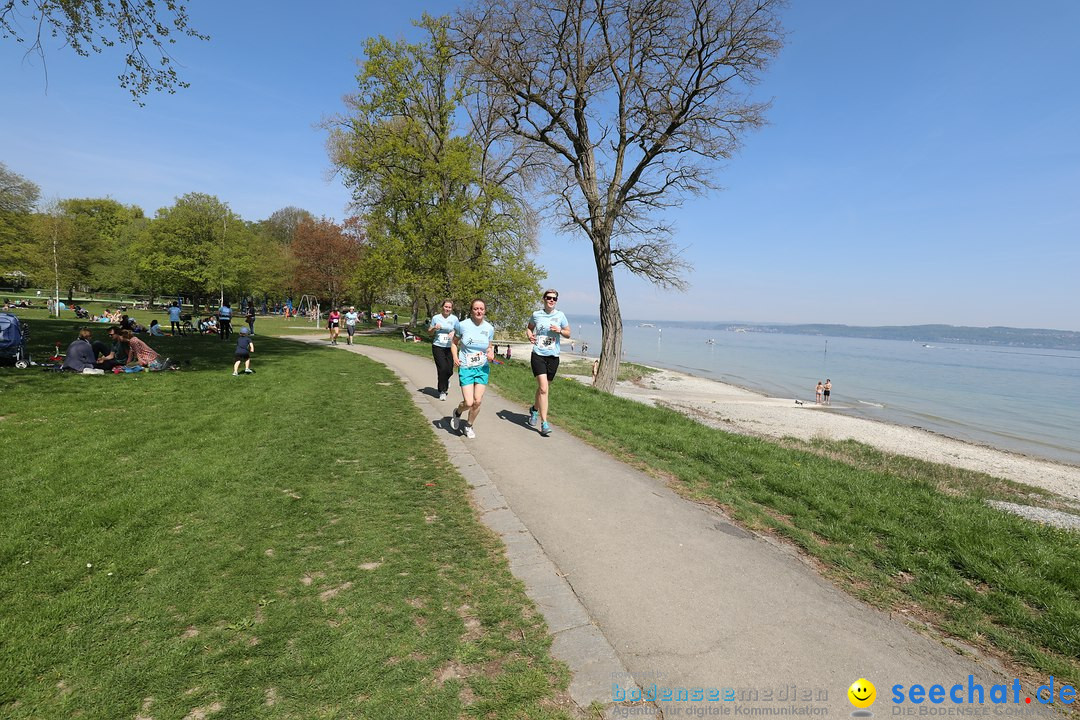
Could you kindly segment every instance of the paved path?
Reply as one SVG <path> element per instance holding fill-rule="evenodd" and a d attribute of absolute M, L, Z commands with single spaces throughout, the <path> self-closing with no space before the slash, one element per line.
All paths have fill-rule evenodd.
<path fill-rule="evenodd" d="M 834 588 L 789 550 L 738 528 L 714 511 L 679 496 L 660 482 L 558 430 L 546 439 L 526 425 L 527 410 L 489 390 L 475 426 L 478 438 L 469 441 L 450 431 L 448 418 L 461 393 L 452 384 L 450 401 L 440 402 L 434 393 L 435 369 L 432 361 L 382 348 L 344 345 L 340 348 L 367 355 L 397 372 L 474 490 L 485 521 L 504 537 L 513 572 L 523 580 L 554 634 L 553 653 L 568 663 L 575 676 L 570 693 L 582 707 L 596 701 L 608 706 L 609 717 L 691 717 L 734 714 L 751 707 L 761 714 L 780 714 L 781 708 L 810 706 L 812 715 L 849 716 L 854 709 L 847 699 L 847 687 L 863 676 L 878 686 L 877 717 L 893 714 L 890 689 L 894 684 L 967 684 L 969 674 L 986 687 L 1012 681 L 991 661 L 958 652 Z M 664 702 L 611 706 L 613 692 L 658 687 L 734 689 L 736 701 Z M 551 397 L 556 411 L 560 400 L 557 379 Z"/>

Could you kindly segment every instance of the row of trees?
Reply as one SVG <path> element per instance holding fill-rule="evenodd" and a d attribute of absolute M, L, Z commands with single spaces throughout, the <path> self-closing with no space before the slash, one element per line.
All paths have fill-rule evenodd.
<path fill-rule="evenodd" d="M 347 302 L 369 310 L 377 302 L 411 303 L 414 317 L 434 312 L 447 295 L 462 302 L 487 288 L 493 291 L 485 295 L 499 321 L 518 326 L 536 293 L 536 269 L 523 254 L 513 255 L 506 266 L 485 249 L 477 256 L 467 254 L 455 237 L 445 242 L 423 242 L 419 234 L 408 247 L 383 233 L 369 237 L 371 227 L 378 233 L 385 226 L 382 218 L 354 216 L 339 224 L 295 207 L 283 208 L 264 221 L 247 222 L 216 197 L 200 193 L 187 193 L 149 219 L 141 209 L 109 198 L 61 200 L 35 211 L 40 192 L 35 184 L 0 165 L 0 282 L 24 281 L 51 288 L 55 283 L 70 303 L 76 293 L 113 292 L 145 294 L 154 297 L 188 296 L 197 304 L 247 296 L 277 298 L 313 294 L 334 306 Z M 468 235 L 467 224 L 459 220 L 461 233 Z"/>
<path fill-rule="evenodd" d="M 732 157 L 746 131 L 762 126 L 768 103 L 751 100 L 749 89 L 782 45 L 781 0 L 474 0 L 470 6 L 442 19 L 426 16 L 417 25 L 426 32 L 426 42 L 415 45 L 370 39 L 349 112 L 331 123 L 331 156 L 371 220 L 371 240 L 395 244 L 427 281 L 442 271 L 447 287 L 458 281 L 450 272 L 470 272 L 485 265 L 525 268 L 523 274 L 499 273 L 519 283 L 535 276 L 525 258 L 536 222 L 522 198 L 530 197 L 562 231 L 584 235 L 591 244 L 597 275 L 603 338 L 597 387 L 611 391 L 617 378 L 622 346 L 622 324 L 614 276 L 618 267 L 664 287 L 681 289 L 689 269 L 672 241 L 672 226 L 659 217 L 663 210 L 678 206 L 685 196 L 710 190 L 715 161 Z M 472 280 L 491 290 L 494 278 Z"/>
<path fill-rule="evenodd" d="M 536 224 L 523 198 L 533 189 L 540 205 L 563 230 L 584 235 L 591 244 L 597 273 L 603 341 L 597 386 L 610 391 L 617 377 L 623 335 L 614 275 L 618 266 L 664 287 L 683 288 L 687 270 L 661 212 L 713 187 L 712 172 L 739 148 L 744 132 L 761 126 L 769 103 L 753 101 L 749 90 L 782 46 L 780 12 L 786 0 L 474 0 L 448 18 L 423 18 L 426 41 L 414 45 L 371 39 L 348 112 L 330 122 L 330 153 L 364 214 L 350 231 L 368 239 L 357 284 L 385 282 L 403 287 L 415 305 L 438 292 L 460 299 L 477 291 L 496 299 L 509 316 L 535 296 L 538 271 L 528 260 Z M 169 25 L 155 20 L 155 2 L 124 2 L 119 10 L 83 0 L 59 4 L 35 0 L 18 0 L 38 26 L 64 35 L 77 53 L 97 39 L 110 46 L 113 34 L 134 46 L 127 59 L 134 71 L 120 80 L 137 98 L 152 86 L 172 91 L 178 80 L 163 58 L 164 76 L 140 63 L 141 47 L 172 41 Z M 24 40 L 12 23 L 15 0 L 0 4 L 0 37 Z M 174 30 L 194 36 L 182 2 L 165 2 Z M 201 260 L 212 269 L 223 263 L 209 243 Z"/>

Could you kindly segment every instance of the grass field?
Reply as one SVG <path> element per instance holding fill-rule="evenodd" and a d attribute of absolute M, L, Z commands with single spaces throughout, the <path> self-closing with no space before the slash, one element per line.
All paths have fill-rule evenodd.
<path fill-rule="evenodd" d="M 1039 525 L 985 506 L 990 499 L 1055 505 L 1046 492 L 981 474 L 892 455 L 852 442 L 770 441 L 713 430 L 676 412 L 603 394 L 577 381 L 556 379 L 552 392 L 552 422 L 596 446 L 668 480 L 690 497 L 722 507 L 741 524 L 795 543 L 833 582 L 861 599 L 979 646 L 1011 663 L 1020 675 L 1044 682 L 1049 675 L 1076 686 L 1080 680 L 1080 534 Z M 528 406 L 536 387 L 523 358 L 495 368 L 491 381 L 504 396 Z M 429 350 L 382 338 L 363 341 L 426 355 Z"/>
<path fill-rule="evenodd" d="M 0 492 L 5 528 L 0 540 L 0 715 L 6 718 L 403 718 L 572 718 L 566 691 L 567 672 L 547 654 L 551 638 L 502 559 L 500 544 L 475 519 L 466 486 L 394 375 L 359 356 L 259 335 L 251 376 L 231 377 L 232 344 L 210 337 L 154 338 L 151 346 L 181 362 L 182 371 L 94 377 L 0 367 L 0 432 L 5 450 Z M 31 319 L 36 359 L 74 337 L 77 322 Z"/>
<path fill-rule="evenodd" d="M 557 712 L 561 674 L 544 653 L 546 638 L 495 559 L 495 547 L 462 506 L 453 523 L 442 508 L 463 505 L 461 480 L 422 450 L 430 434 L 388 373 L 351 355 L 260 338 L 254 378 L 231 378 L 226 368 L 230 350 L 213 338 L 155 340 L 154 347 L 191 362 L 190 372 L 102 379 L 4 370 L 4 432 L 19 450 L 3 499 L 15 512 L 2 548 L 3 593 L 17 600 L 2 611 L 6 653 L 16 667 L 0 683 L 9 710 L 26 682 L 43 708 L 81 694 L 102 695 L 126 680 L 125 713 L 147 696 L 179 712 L 196 700 L 252 707 L 271 698 L 298 718 L 307 702 L 328 717 L 364 707 L 364 717 L 386 717 L 405 694 L 427 692 L 452 718 L 456 701 L 472 716 L 492 702 L 497 717 Z M 1076 533 L 1044 527 L 985 506 L 985 499 L 1027 501 L 1038 491 L 979 474 L 884 454 L 855 443 L 768 441 L 713 430 L 676 413 L 605 395 L 575 380 L 555 380 L 551 419 L 562 428 L 663 478 L 698 500 L 722 506 L 737 522 L 796 544 L 832 581 L 859 597 L 1002 656 L 1022 677 L 1077 685 L 1080 679 L 1080 542 Z M 251 682 L 244 662 L 271 642 L 264 604 L 303 626 L 307 611 L 319 610 L 307 637 L 320 649 L 308 657 L 293 650 L 289 629 L 275 625 L 275 644 L 294 654 L 275 656 Z M 393 607 L 368 664 L 338 646 L 336 598 L 359 602 L 342 613 L 353 628 L 378 633 L 354 618 Z M 497 367 L 492 381 L 505 396 L 528 405 L 536 386 L 521 359 Z M 419 613 L 407 599 L 441 611 L 422 627 L 451 627 L 438 651 L 398 638 Z M 408 574 L 388 577 L 392 591 L 369 599 L 353 568 L 401 559 Z M 346 667 L 371 671 L 346 692 L 326 695 L 327 677 L 342 674 L 322 664 L 324 646 L 342 654 Z M 436 681 L 450 667 L 486 668 L 501 651 L 509 689 L 494 687 L 475 669 L 448 691 Z M 181 584 L 159 578 L 178 539 L 198 530 L 197 540 L 167 566 L 177 575 L 200 570 Z M 388 665 L 411 673 L 381 695 L 363 687 Z M 116 683 L 62 671 L 86 652 Z M 455 549 L 436 562 L 414 557 L 406 538 Z M 114 633 L 138 638 L 101 652 L 95 618 L 105 619 Z M 134 475 L 153 490 L 134 494 L 153 520 L 147 526 L 127 509 Z M 493 645 L 477 651 L 460 606 L 467 604 Z M 427 345 L 402 343 L 394 334 L 363 341 L 430 357 Z M 261 571 L 283 546 L 293 565 L 263 576 Z M 477 549 L 459 554 L 460 528 L 474 528 Z M 129 553 L 141 559 L 120 572 L 109 568 L 110 557 Z M 90 473 L 92 494 L 71 495 L 79 473 Z M 122 576 L 121 601 L 98 593 Z M 246 568 L 258 585 L 238 585 L 236 566 Z M 246 531 L 245 514 L 258 511 L 260 532 Z M 483 577 L 484 558 L 498 568 L 498 583 Z M 444 474 L 454 479 L 430 489 L 422 479 Z M 495 610 L 481 612 L 478 598 L 494 595 Z M 352 581 L 331 603 L 317 597 Z M 464 564 L 478 569 L 457 580 L 459 555 Z M 202 454 L 178 453 L 176 437 Z M 374 475 L 402 479 L 373 487 Z M 219 666 L 204 655 L 230 659 Z M 146 646 L 157 661 L 140 658 Z"/>

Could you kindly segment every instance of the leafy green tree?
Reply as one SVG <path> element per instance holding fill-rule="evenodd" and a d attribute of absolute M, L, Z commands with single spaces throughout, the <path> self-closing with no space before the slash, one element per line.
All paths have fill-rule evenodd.
<path fill-rule="evenodd" d="M 18 272 L 29 276 L 36 263 L 34 259 L 34 246 L 31 233 L 31 214 L 40 196 L 40 188 L 34 183 L 8 169 L 5 164 L 0 163 L 0 275 Z"/>
<path fill-rule="evenodd" d="M 177 199 L 173 206 L 160 209 L 137 249 L 138 275 L 145 289 L 154 294 L 181 294 L 192 297 L 198 307 L 206 297 L 218 298 L 228 290 L 238 292 L 237 268 L 230 260 L 246 231 L 243 221 L 232 213 L 228 206 L 216 197 L 201 193 L 189 193 Z"/>
<path fill-rule="evenodd" d="M 540 272 L 528 257 L 535 244 L 526 204 L 513 191 L 510 172 L 501 178 L 485 172 L 490 147 L 474 139 L 485 137 L 472 126 L 459 133 L 454 123 L 464 114 L 468 95 L 456 68 L 447 36 L 447 20 L 426 15 L 417 25 L 427 31 L 426 42 L 411 44 L 379 37 L 367 41 L 356 94 L 347 100 L 350 113 L 331 122 L 331 157 L 352 189 L 355 204 L 366 212 L 367 249 L 356 276 L 360 285 L 371 289 L 377 279 L 412 298 L 414 322 L 421 307 L 432 308 L 445 296 L 464 301 L 477 295 L 487 298 L 492 318 L 512 324 L 524 319 L 511 316 L 511 309 L 523 305 L 513 298 L 536 298 Z M 513 275 L 519 283 L 505 283 L 506 274 Z"/>
<path fill-rule="evenodd" d="M 104 284 L 103 279 L 110 274 L 109 261 L 124 260 L 113 253 L 127 224 L 136 218 L 142 217 L 142 210 L 137 207 L 126 207 L 113 199 L 67 199 L 59 201 L 58 210 L 68 223 L 64 241 L 58 245 L 58 259 L 61 277 L 64 277 L 70 303 L 75 288 L 100 289 Z M 47 247 L 52 239 L 45 237 L 44 243 Z"/>
<path fill-rule="evenodd" d="M 138 102 L 151 91 L 165 91 L 171 94 L 178 88 L 186 88 L 190 84 L 180 80 L 167 47 L 176 43 L 174 34 L 208 40 L 207 36 L 190 27 L 186 5 L 176 0 L 123 0 L 119 2 L 96 0 L 0 0 L 0 39 L 12 39 L 18 43 L 27 43 L 27 54 L 37 54 L 45 63 L 44 37 L 62 38 L 64 46 L 84 57 L 117 46 L 126 47 L 125 70 L 118 77 L 121 87 L 129 90 L 134 100 Z M 25 21 L 29 30 L 24 30 L 21 21 Z"/>

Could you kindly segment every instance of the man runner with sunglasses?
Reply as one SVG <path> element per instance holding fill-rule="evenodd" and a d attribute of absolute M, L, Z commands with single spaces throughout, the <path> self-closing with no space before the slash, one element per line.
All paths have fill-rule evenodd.
<path fill-rule="evenodd" d="M 530 409 L 529 425 L 533 427 L 539 425 L 540 435 L 547 437 L 552 431 L 547 419 L 549 403 L 549 387 L 557 372 L 560 359 L 560 341 L 571 337 L 570 325 L 565 315 L 555 308 L 558 298 L 558 291 L 550 289 L 543 292 L 543 309 L 534 312 L 527 326 L 527 333 L 532 346 L 531 367 L 538 386 L 533 405 Z"/>

